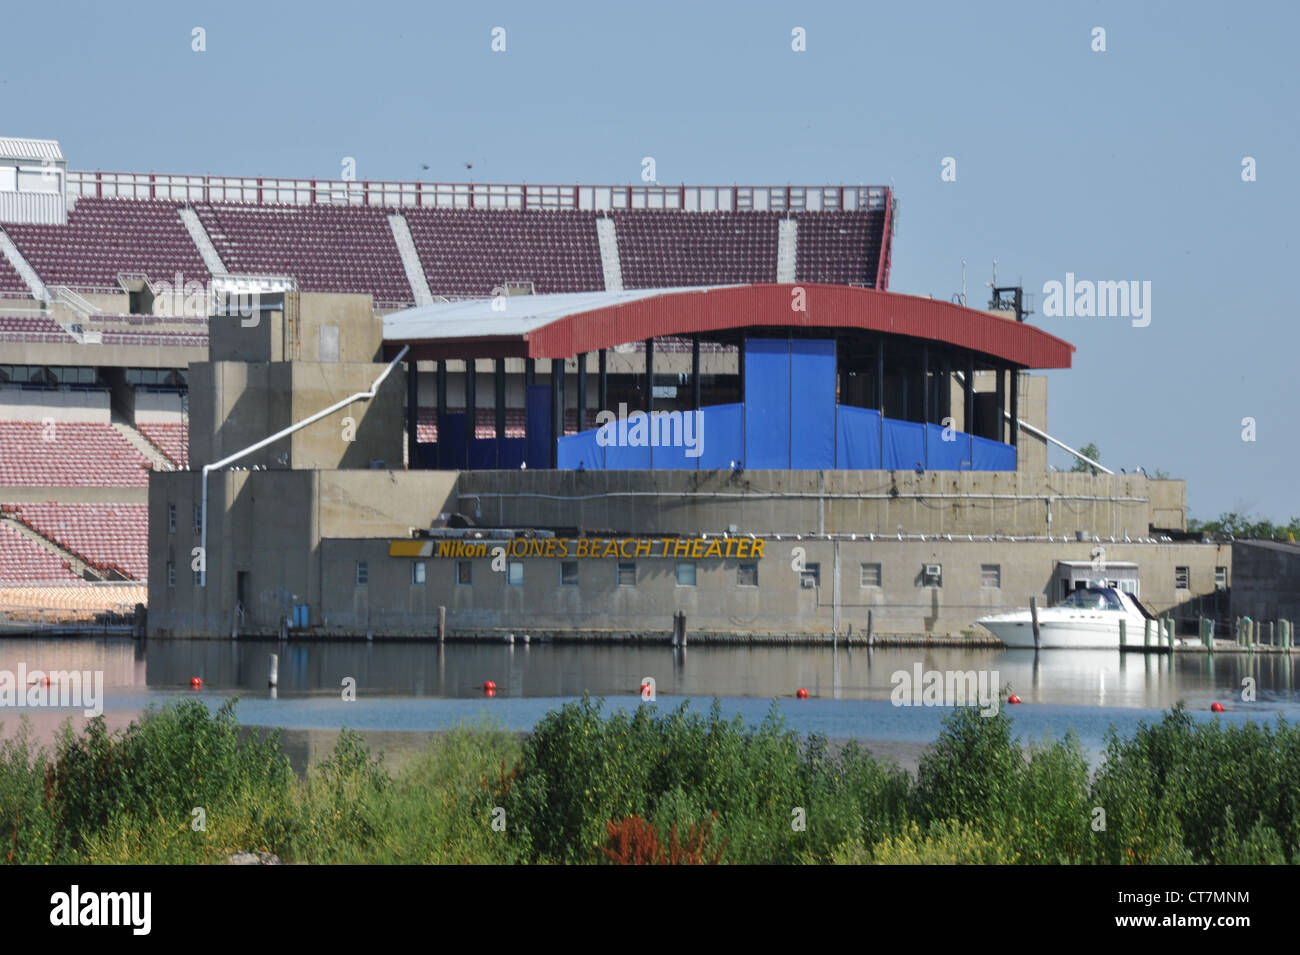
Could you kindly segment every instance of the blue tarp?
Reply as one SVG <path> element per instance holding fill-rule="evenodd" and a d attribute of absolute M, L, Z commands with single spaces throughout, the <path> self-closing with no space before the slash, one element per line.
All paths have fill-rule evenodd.
<path fill-rule="evenodd" d="M 524 460 L 526 442 L 524 438 L 501 438 L 500 443 L 500 459 L 499 468 L 504 469 L 519 469 Z"/>
<path fill-rule="evenodd" d="M 552 430 L 551 423 L 551 387 L 547 385 L 535 385 L 527 388 L 526 401 L 526 460 L 529 468 L 549 468 L 551 464 Z"/>
<path fill-rule="evenodd" d="M 789 429 L 790 467 L 794 469 L 829 469 L 835 467 L 836 436 L 835 405 L 836 391 L 835 342 L 831 340 L 793 339 L 790 343 L 790 412 Z"/>
<path fill-rule="evenodd" d="M 790 366 L 789 343 L 788 339 L 745 339 L 745 467 L 750 470 L 765 469 L 787 469 L 790 465 Z"/>
<path fill-rule="evenodd" d="M 971 435 L 972 447 L 972 469 L 979 471 L 1016 471 L 1016 449 L 1011 445 Z"/>
<path fill-rule="evenodd" d="M 651 447 L 620 447 L 611 445 L 605 448 L 605 467 L 610 470 L 647 470 L 652 468 L 651 455 Z"/>
<path fill-rule="evenodd" d="M 745 407 L 742 403 L 705 407 L 701 433 L 702 454 L 697 460 L 699 469 L 730 469 L 733 462 L 744 463 L 744 425 Z"/>
<path fill-rule="evenodd" d="M 882 467 L 887 470 L 914 470 L 919 463 L 923 466 L 926 459 L 925 448 L 925 427 L 923 423 L 903 421 L 886 418 L 884 422 Z"/>
<path fill-rule="evenodd" d="M 466 413 L 451 414 L 438 414 L 438 446 L 440 450 L 440 465 L 442 469 L 457 470 L 466 468 Z"/>
<path fill-rule="evenodd" d="M 497 468 L 496 449 L 497 442 L 495 438 L 472 438 L 469 443 L 468 468 L 472 470 L 488 470 Z"/>
<path fill-rule="evenodd" d="M 970 470 L 970 436 L 963 432 L 933 424 L 927 424 L 927 468 L 931 470 Z M 951 440 L 944 440 L 945 431 Z"/>
<path fill-rule="evenodd" d="M 606 465 L 606 448 L 600 446 L 597 440 L 598 429 L 592 429 L 560 438 L 558 444 L 558 468 L 563 469 L 578 469 L 580 465 L 587 470 L 603 470 Z"/>
<path fill-rule="evenodd" d="M 872 470 L 880 468 L 881 415 L 876 410 L 841 405 L 836 407 L 837 423 L 836 467 L 843 469 L 855 469 Z"/>

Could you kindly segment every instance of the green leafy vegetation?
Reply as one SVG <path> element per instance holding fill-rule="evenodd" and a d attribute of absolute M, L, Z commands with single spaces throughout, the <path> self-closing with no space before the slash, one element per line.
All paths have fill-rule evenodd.
<path fill-rule="evenodd" d="M 1111 730 L 1102 759 L 1091 771 L 1076 738 L 1025 743 L 1015 738 L 1006 712 L 983 718 L 975 708 L 954 709 L 914 775 L 873 757 L 852 742 L 836 748 L 817 734 L 805 739 L 786 727 L 776 704 L 757 727 L 724 718 L 716 700 L 709 713 L 645 706 L 606 713 L 600 701 L 585 699 L 550 712 L 526 739 L 491 727 L 460 728 L 445 734 L 394 772 L 369 750 L 361 734 L 343 730 L 331 755 L 298 778 L 273 735 L 240 733 L 232 700 L 214 714 L 195 699 L 153 709 L 127 729 L 110 734 L 98 718 L 77 735 L 67 728 L 50 748 L 34 746 L 25 728 L 0 743 L 0 853 L 8 863 L 219 863 L 238 852 L 262 852 L 305 863 L 858 864 L 1259 864 L 1300 862 L 1300 730 L 1279 719 L 1276 726 L 1196 720 L 1180 706 L 1124 739 Z"/>
<path fill-rule="evenodd" d="M 1294 541 L 1300 538 L 1300 517 L 1293 517 L 1288 524 L 1275 523 L 1267 519 L 1254 520 L 1247 514 L 1240 514 L 1236 512 L 1224 512 L 1217 520 L 1203 521 L 1190 517 L 1187 526 L 1189 532 L 1207 534 L 1227 534 L 1242 539 L 1253 539 Z"/>

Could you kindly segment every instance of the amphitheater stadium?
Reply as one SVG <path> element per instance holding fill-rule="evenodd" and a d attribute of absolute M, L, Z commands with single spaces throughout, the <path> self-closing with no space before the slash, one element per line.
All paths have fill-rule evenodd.
<path fill-rule="evenodd" d="M 11 625 L 147 617 L 149 634 L 183 637 L 275 634 L 488 637 L 519 632 L 590 638 L 665 635 L 683 613 L 694 637 L 799 639 L 881 632 L 958 636 L 984 613 L 1066 593 L 1099 567 L 1155 610 L 1186 620 L 1215 613 L 1232 555 L 1223 546 L 1186 539 L 1184 482 L 1048 470 L 1047 369 L 1069 368 L 1073 347 L 1027 322 L 1017 296 L 997 297 L 986 310 L 887 291 L 898 204 L 887 186 L 608 186 L 346 181 L 71 171 L 55 141 L 0 138 L 0 615 Z M 701 429 L 698 454 L 674 441 L 613 440 L 601 422 L 639 412 Z"/>

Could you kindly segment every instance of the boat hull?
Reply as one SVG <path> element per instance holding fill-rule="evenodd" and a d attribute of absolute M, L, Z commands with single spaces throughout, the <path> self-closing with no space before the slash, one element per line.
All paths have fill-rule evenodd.
<path fill-rule="evenodd" d="M 1096 619 L 1078 618 L 1054 619 L 1046 614 L 1040 615 L 1038 649 L 1118 649 L 1120 644 L 1119 635 L 1119 615 L 1108 614 Z M 1001 615 L 981 619 L 979 623 L 991 632 L 1009 648 L 1034 648 L 1035 644 L 1031 616 L 1027 613 Z M 1142 623 L 1126 618 L 1129 644 L 1142 642 L 1144 633 Z"/>

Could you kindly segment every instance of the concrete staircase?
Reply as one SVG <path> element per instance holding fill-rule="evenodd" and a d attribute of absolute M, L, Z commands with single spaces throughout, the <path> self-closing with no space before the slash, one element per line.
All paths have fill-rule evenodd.
<path fill-rule="evenodd" d="M 107 574 L 91 567 L 82 559 L 19 521 L 16 515 L 9 513 L 0 513 L 0 519 L 4 519 L 12 530 L 70 564 L 71 572 L 87 580 L 97 581 L 111 579 Z"/>
<path fill-rule="evenodd" d="M 177 466 L 166 457 L 158 447 L 153 444 L 140 432 L 132 425 L 121 419 L 115 413 L 112 427 L 131 443 L 151 464 L 155 471 L 165 472 L 177 470 Z"/>
<path fill-rule="evenodd" d="M 387 217 L 416 304 L 421 305 L 432 304 L 434 300 L 407 222 L 401 213 L 390 213 Z"/>
<path fill-rule="evenodd" d="M 222 275 L 227 274 L 228 270 L 221 259 L 204 226 L 196 211 L 191 207 L 179 207 L 178 212 L 180 217 L 209 271 L 214 275 Z"/>
<path fill-rule="evenodd" d="M 779 226 L 776 271 L 776 282 L 784 284 L 794 283 L 796 279 L 797 243 L 798 222 L 795 218 L 780 219 Z"/>
<path fill-rule="evenodd" d="M 624 290 L 615 224 L 613 217 L 603 216 L 596 219 L 598 240 L 606 291 L 620 291 Z"/>
<path fill-rule="evenodd" d="M 10 263 L 31 291 L 32 297 L 38 301 L 47 302 L 51 301 L 51 295 L 43 282 L 8 235 L 0 227 L 0 251 Z"/>

